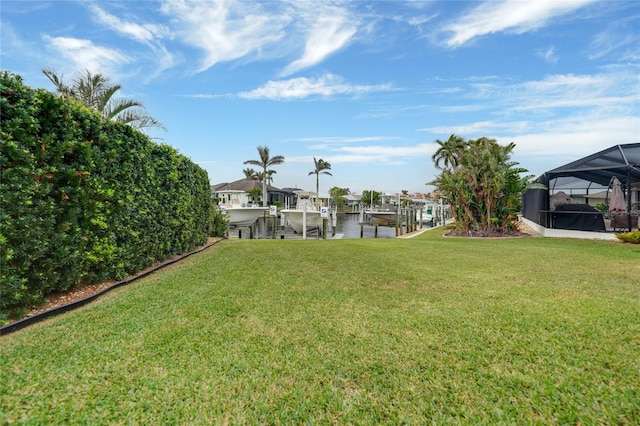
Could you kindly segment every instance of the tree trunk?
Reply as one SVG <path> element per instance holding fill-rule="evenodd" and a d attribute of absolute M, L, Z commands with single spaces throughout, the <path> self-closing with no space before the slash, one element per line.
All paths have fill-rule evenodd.
<path fill-rule="evenodd" d="M 266 180 L 263 180 L 263 207 L 266 207 L 267 205 L 267 185 Z"/>

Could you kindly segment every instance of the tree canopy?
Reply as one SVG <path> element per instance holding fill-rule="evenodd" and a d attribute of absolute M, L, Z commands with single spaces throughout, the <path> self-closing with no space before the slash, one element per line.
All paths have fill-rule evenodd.
<path fill-rule="evenodd" d="M 375 205 L 380 203 L 381 199 L 381 192 L 378 192 L 374 190 L 365 190 L 362 192 L 361 199 L 361 203 L 365 204 L 366 205 Z"/>
<path fill-rule="evenodd" d="M 518 214 L 520 210 L 522 194 L 531 180 L 532 175 L 522 176 L 529 171 L 518 166 L 519 163 L 509 160 L 516 145 L 512 142 L 506 145 L 499 145 L 496 140 L 483 137 L 476 140 L 464 140 L 454 134 L 445 142 L 435 141 L 440 146 L 432 158 L 436 166 L 442 171 L 431 184 L 450 201 L 458 230 L 467 234 L 479 234 L 506 233 L 515 228 Z"/>
<path fill-rule="evenodd" d="M 315 160 L 317 158 L 313 157 L 315 168 L 313 171 L 309 172 L 309 176 L 315 173 L 316 177 L 316 193 L 319 197 L 319 175 L 324 174 L 332 176 L 332 174 L 327 170 L 331 170 L 331 164 L 328 162 L 321 159 Z"/>
<path fill-rule="evenodd" d="M 252 168 L 247 168 L 243 169 L 243 174 L 244 174 L 246 178 L 255 179 L 253 180 L 257 179 L 257 171 Z"/>
<path fill-rule="evenodd" d="M 269 169 L 270 167 L 284 163 L 285 159 L 283 155 L 270 156 L 270 149 L 266 146 L 258 146 L 257 148 L 260 158 L 259 160 L 248 160 L 243 163 L 245 164 L 254 165 L 262 168 L 262 172 L 255 173 L 263 184 L 263 206 L 267 206 L 268 195 L 267 188 L 267 181 L 272 181 L 272 175 L 276 172 Z"/>
<path fill-rule="evenodd" d="M 344 196 L 348 194 L 349 192 L 349 188 L 342 188 L 335 186 L 329 190 L 329 194 L 332 198 L 334 203 L 338 204 L 344 202 Z"/>

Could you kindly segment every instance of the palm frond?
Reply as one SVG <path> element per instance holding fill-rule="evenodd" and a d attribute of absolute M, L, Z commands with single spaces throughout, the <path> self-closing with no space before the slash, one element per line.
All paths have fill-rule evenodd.
<path fill-rule="evenodd" d="M 104 116 L 109 119 L 117 119 L 117 121 L 124 121 L 118 118 L 118 117 L 126 111 L 128 112 L 135 111 L 135 115 L 142 115 L 147 113 L 142 111 L 144 111 L 144 106 L 139 102 L 134 100 L 121 98 L 117 99 L 114 99 L 107 103 L 102 111 L 103 115 Z"/>
<path fill-rule="evenodd" d="M 100 73 L 93 73 L 88 69 L 76 75 L 71 85 L 64 83 L 62 75 L 58 75 L 53 69 L 43 69 L 42 71 L 45 75 L 54 85 L 57 91 L 64 96 L 72 97 L 80 101 L 87 107 L 99 111 L 105 118 L 127 124 L 139 130 L 149 127 L 158 127 L 166 131 L 166 127 L 156 119 L 147 114 L 141 102 L 124 98 L 116 99 L 112 98 L 122 87 L 117 84 L 113 84 L 109 78 Z"/>

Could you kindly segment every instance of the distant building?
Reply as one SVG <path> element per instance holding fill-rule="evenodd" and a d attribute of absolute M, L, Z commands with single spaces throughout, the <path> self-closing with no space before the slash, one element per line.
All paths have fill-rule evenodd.
<path fill-rule="evenodd" d="M 242 191 L 247 192 L 256 187 L 262 189 L 263 185 L 262 182 L 249 178 L 245 178 L 231 182 L 225 182 L 211 185 L 211 193 L 213 199 L 222 198 L 223 193 L 220 191 Z M 295 203 L 295 194 L 287 189 L 281 189 L 267 184 L 268 199 L 266 204 L 271 205 L 278 203 L 284 206 L 287 202 L 291 203 Z M 254 202 L 262 205 L 262 197 Z M 251 203 L 250 202 L 247 197 L 247 203 Z"/>

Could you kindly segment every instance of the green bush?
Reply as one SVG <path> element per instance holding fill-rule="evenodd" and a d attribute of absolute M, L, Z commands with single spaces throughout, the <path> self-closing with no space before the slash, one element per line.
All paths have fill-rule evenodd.
<path fill-rule="evenodd" d="M 177 254 L 189 251 L 204 243 L 214 229 L 208 177 L 205 171 L 171 147 L 154 143 L 145 135 L 126 125 L 105 120 L 96 112 L 87 109 L 75 100 L 62 98 L 44 90 L 36 90 L 26 87 L 19 76 L 8 72 L 0 72 L 0 86 L 2 118 L 0 134 L 0 319 L 17 315 L 26 308 L 41 301 L 47 293 L 66 290 L 80 284 L 120 278 Z"/>
<path fill-rule="evenodd" d="M 634 230 L 634 231 L 623 233 L 616 234 L 616 237 L 620 240 L 627 243 L 638 244 L 640 244 L 640 230 Z"/>
<path fill-rule="evenodd" d="M 210 230 L 209 235 L 215 237 L 226 237 L 228 228 L 228 221 L 224 213 L 219 209 L 215 200 L 212 200 L 211 203 L 210 215 L 209 222 L 211 226 Z"/>

